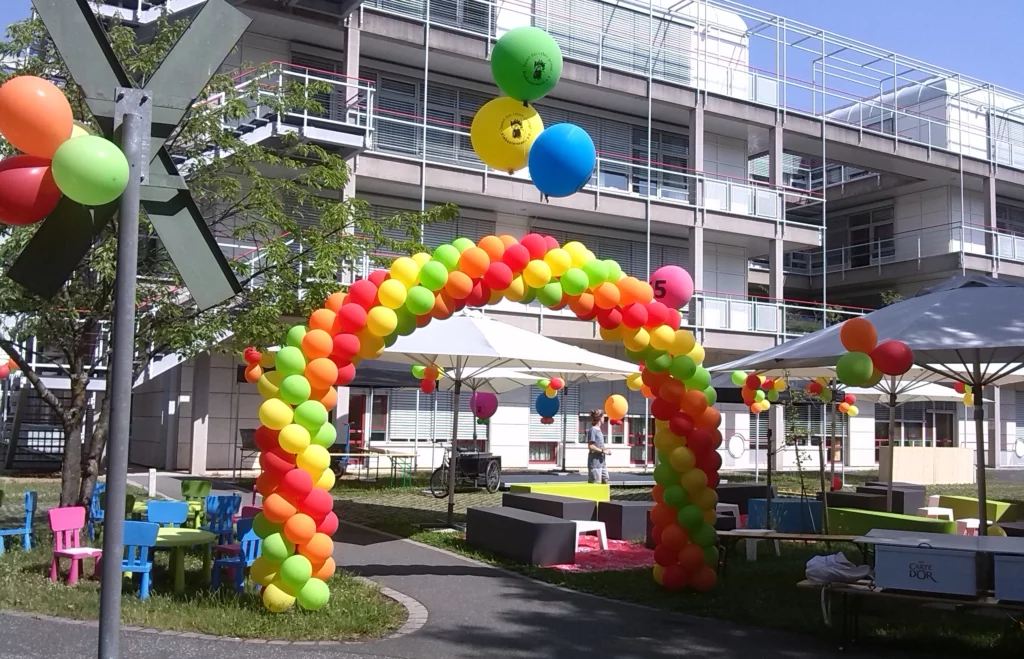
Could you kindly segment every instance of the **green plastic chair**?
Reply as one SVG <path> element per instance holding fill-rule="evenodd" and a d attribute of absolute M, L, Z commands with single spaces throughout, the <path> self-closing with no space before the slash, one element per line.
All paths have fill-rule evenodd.
<path fill-rule="evenodd" d="M 206 497 L 211 494 L 212 484 L 209 480 L 195 479 L 186 479 L 181 481 L 181 494 L 189 507 L 189 514 L 186 526 L 197 528 L 205 524 L 205 507 Z"/>
<path fill-rule="evenodd" d="M 134 495 L 130 494 L 125 494 L 125 519 L 132 519 L 136 499 Z M 103 524 L 104 517 L 97 521 L 96 526 L 96 538 L 98 542 L 102 542 Z M 101 509 L 105 512 L 106 504 L 106 492 L 104 491 L 99 494 L 99 504 Z"/>

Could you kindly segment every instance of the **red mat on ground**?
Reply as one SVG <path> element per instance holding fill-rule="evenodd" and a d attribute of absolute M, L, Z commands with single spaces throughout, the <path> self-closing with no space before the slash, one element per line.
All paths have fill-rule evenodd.
<path fill-rule="evenodd" d="M 623 540 L 608 540 L 608 550 L 601 550 L 598 537 L 590 535 L 584 535 L 579 537 L 579 546 L 574 564 L 553 565 L 547 567 L 568 572 L 583 572 L 616 571 L 649 568 L 654 565 L 654 552 L 643 545 Z"/>

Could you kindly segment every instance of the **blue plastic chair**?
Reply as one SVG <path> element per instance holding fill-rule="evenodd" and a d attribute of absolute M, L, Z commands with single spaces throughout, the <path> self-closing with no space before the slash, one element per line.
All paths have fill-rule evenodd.
<path fill-rule="evenodd" d="M 90 540 L 96 540 L 96 530 L 103 524 L 104 518 L 104 509 L 101 502 L 101 495 L 105 490 L 105 483 L 97 482 L 94 486 L 88 513 L 87 532 Z"/>
<path fill-rule="evenodd" d="M 233 542 L 234 534 L 234 516 L 239 510 L 241 506 L 241 497 L 237 495 L 211 495 L 206 497 L 206 524 L 200 527 L 216 534 L 218 538 L 216 543 L 223 545 Z"/>
<path fill-rule="evenodd" d="M 214 559 L 213 570 L 211 578 L 211 589 L 216 590 L 220 588 L 221 582 L 221 569 L 226 568 L 232 569 L 236 592 L 242 592 L 244 585 L 245 569 L 251 566 L 260 554 L 262 541 L 252 528 L 253 518 L 242 518 L 237 521 L 237 529 L 240 542 L 240 550 L 238 554 Z"/>
<path fill-rule="evenodd" d="M 147 505 L 147 521 L 158 524 L 160 528 L 171 528 L 178 527 L 184 524 L 189 514 L 189 507 L 186 502 L 178 501 L 150 500 Z"/>
<path fill-rule="evenodd" d="M 22 536 L 22 543 L 24 551 L 30 551 L 32 547 L 32 540 L 34 517 L 37 507 L 37 493 L 33 491 L 25 491 L 24 498 L 25 515 L 23 524 L 18 527 L 0 529 L 0 556 L 5 550 L 6 538 L 12 536 Z"/>
<path fill-rule="evenodd" d="M 122 562 L 122 572 L 140 573 L 139 599 L 148 599 L 151 581 L 151 573 L 153 565 L 152 552 L 156 542 L 160 526 L 154 522 L 124 521 L 124 554 Z"/>

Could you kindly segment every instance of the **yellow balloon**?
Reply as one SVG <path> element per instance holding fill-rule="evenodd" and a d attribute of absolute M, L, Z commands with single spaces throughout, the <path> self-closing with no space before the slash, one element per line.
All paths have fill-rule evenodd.
<path fill-rule="evenodd" d="M 688 354 L 693 360 L 695 364 L 700 365 L 704 361 L 705 357 L 705 351 L 703 347 L 699 344 L 695 344 L 694 346 Z"/>
<path fill-rule="evenodd" d="M 611 342 L 617 342 L 621 337 L 621 327 L 622 326 L 610 329 L 603 327 L 599 327 L 599 334 L 604 341 Z"/>
<path fill-rule="evenodd" d="M 503 294 L 501 291 L 495 290 L 491 290 L 490 293 L 488 303 L 490 305 L 496 304 L 502 300 Z"/>
<path fill-rule="evenodd" d="M 698 491 L 703 488 L 706 488 L 707 482 L 707 474 L 701 469 L 694 468 L 684 472 L 680 478 L 680 484 L 691 494 Z"/>
<path fill-rule="evenodd" d="M 672 468 L 681 473 L 687 473 L 695 467 L 696 457 L 691 449 L 681 444 L 669 452 L 669 460 Z"/>
<path fill-rule="evenodd" d="M 717 520 L 717 514 L 716 510 L 708 510 L 704 512 L 704 522 L 709 525 L 714 525 Z"/>
<path fill-rule="evenodd" d="M 561 248 L 570 254 L 572 267 L 580 267 L 588 262 L 587 257 L 587 248 L 581 243 L 577 241 L 570 241 Z"/>
<path fill-rule="evenodd" d="M 660 430 L 669 428 L 669 422 L 665 420 L 655 419 L 655 429 Z"/>
<path fill-rule="evenodd" d="M 366 327 L 372 335 L 379 337 L 383 337 L 392 333 L 397 328 L 397 316 L 395 311 L 385 306 L 378 306 L 371 309 L 367 314 L 367 318 Z"/>
<path fill-rule="evenodd" d="M 671 326 L 667 325 L 661 325 L 649 331 L 650 337 L 650 343 L 656 350 L 669 350 L 673 343 L 675 336 L 675 331 Z"/>
<path fill-rule="evenodd" d="M 283 582 L 275 581 L 263 589 L 262 596 L 262 600 L 266 608 L 270 611 L 276 613 L 284 612 L 294 604 L 295 600 L 294 596 L 285 591 Z"/>
<path fill-rule="evenodd" d="M 323 471 L 327 469 L 330 465 L 330 456 L 327 449 L 317 444 L 311 444 L 296 456 L 296 466 L 312 474 L 315 479 L 319 479 Z"/>
<path fill-rule="evenodd" d="M 996 536 L 1007 537 L 1006 531 L 1001 527 L 997 525 L 991 525 L 988 529 L 986 535 L 991 536 Z"/>
<path fill-rule="evenodd" d="M 273 399 L 279 397 L 279 388 L 284 376 L 280 371 L 268 371 L 263 373 L 257 382 L 257 388 L 260 394 L 266 399 Z"/>
<path fill-rule="evenodd" d="M 261 354 L 260 362 L 260 366 L 264 369 L 271 368 L 275 366 L 276 357 L 276 353 L 271 351 L 266 351 Z"/>
<path fill-rule="evenodd" d="M 773 384 L 773 388 L 777 391 L 781 392 L 786 390 L 788 385 L 785 379 L 781 378 L 775 380 Z"/>
<path fill-rule="evenodd" d="M 758 403 L 761 407 L 762 412 L 763 411 L 767 411 L 771 406 L 771 402 L 766 399 L 763 400 Z"/>
<path fill-rule="evenodd" d="M 400 308 L 406 301 L 408 290 L 406 286 L 403 282 L 396 279 L 388 279 L 381 283 L 378 292 L 378 297 L 382 305 L 393 310 Z"/>
<path fill-rule="evenodd" d="M 546 285 L 550 280 L 552 276 L 552 268 L 543 260 L 534 259 L 529 261 L 522 273 L 522 277 L 525 284 L 532 288 L 540 288 Z"/>
<path fill-rule="evenodd" d="M 367 328 L 357 334 L 360 341 L 359 353 L 359 357 L 363 359 L 373 359 L 380 356 L 383 352 L 384 348 L 384 343 L 383 338 L 372 333 Z"/>
<path fill-rule="evenodd" d="M 391 278 L 400 282 L 408 288 L 416 284 L 418 281 L 420 267 L 414 259 L 410 257 L 400 257 L 393 262 L 389 270 Z"/>
<path fill-rule="evenodd" d="M 261 556 L 256 558 L 250 568 L 250 576 L 253 581 L 262 586 L 268 586 L 277 578 L 280 567 L 280 563 L 272 561 L 264 556 Z"/>
<path fill-rule="evenodd" d="M 559 277 L 567 271 L 573 265 L 573 261 L 572 257 L 568 251 L 562 248 L 557 248 L 548 251 L 543 260 L 549 266 L 552 276 Z"/>
<path fill-rule="evenodd" d="M 689 330 L 683 329 L 675 330 L 672 343 L 669 349 L 670 354 L 674 356 L 689 354 L 693 349 L 695 345 L 695 340 L 693 335 Z"/>
<path fill-rule="evenodd" d="M 663 585 L 663 577 L 664 567 L 659 564 L 655 564 L 653 568 L 653 578 L 655 582 L 659 585 Z"/>
<path fill-rule="evenodd" d="M 292 422 L 293 414 L 292 406 L 277 398 L 266 399 L 261 405 L 258 414 L 261 423 L 269 428 L 276 430 L 280 430 L 284 428 Z"/>
<path fill-rule="evenodd" d="M 543 129 L 543 122 L 535 109 L 508 97 L 499 97 L 488 102 L 479 109 L 473 119 L 470 131 L 471 143 L 476 154 L 484 163 L 497 170 L 512 173 L 527 165 L 529 149 L 533 142 Z"/>
<path fill-rule="evenodd" d="M 76 120 L 73 124 L 72 131 L 70 138 L 80 137 L 86 135 L 91 135 L 92 133 L 91 129 L 85 124 Z"/>
<path fill-rule="evenodd" d="M 856 406 L 852 405 L 848 408 L 847 413 L 850 417 L 854 417 L 858 416 L 859 412 L 859 408 Z"/>
<path fill-rule="evenodd" d="M 336 480 L 336 476 L 330 468 L 324 470 L 319 479 L 315 480 L 314 487 L 322 490 L 329 491 L 334 487 Z"/>
<path fill-rule="evenodd" d="M 429 254 L 424 252 L 420 252 L 415 254 L 411 257 L 416 263 L 421 268 L 425 263 L 429 262 L 433 257 Z"/>
<path fill-rule="evenodd" d="M 696 505 L 704 511 L 714 511 L 718 502 L 718 497 L 716 492 L 710 488 L 705 487 L 690 493 L 689 502 Z"/>
<path fill-rule="evenodd" d="M 515 276 L 510 285 L 503 292 L 504 296 L 511 301 L 518 302 L 524 298 L 526 290 L 526 286 L 521 276 Z"/>
<path fill-rule="evenodd" d="M 281 429 L 278 438 L 279 443 L 283 451 L 292 454 L 297 454 L 301 452 L 310 445 L 311 439 L 310 433 L 303 426 L 292 423 Z"/>
<path fill-rule="evenodd" d="M 622 338 L 623 343 L 627 349 L 635 351 L 642 350 L 648 346 L 650 341 L 650 336 L 646 329 L 640 328 L 636 330 L 635 334 L 625 334 Z"/>
<path fill-rule="evenodd" d="M 640 373 L 631 373 L 626 379 L 627 388 L 633 391 L 638 391 L 643 387 L 642 377 Z"/>

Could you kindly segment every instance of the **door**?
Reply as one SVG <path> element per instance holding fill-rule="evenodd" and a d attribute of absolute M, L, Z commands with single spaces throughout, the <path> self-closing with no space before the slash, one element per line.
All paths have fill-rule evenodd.
<path fill-rule="evenodd" d="M 350 435 L 348 453 L 361 453 L 364 451 L 365 439 L 365 419 L 367 396 L 365 393 L 350 393 L 349 407 Z"/>
<path fill-rule="evenodd" d="M 654 460 L 653 435 L 648 433 L 647 428 L 654 428 L 653 418 L 645 420 L 643 416 L 637 415 L 629 415 L 626 420 L 628 425 L 631 464 L 638 465 L 645 465 Z"/>
<path fill-rule="evenodd" d="M 939 411 L 931 410 L 928 415 L 929 422 L 932 437 L 935 447 L 956 447 L 956 423 L 955 414 L 951 411 Z"/>

